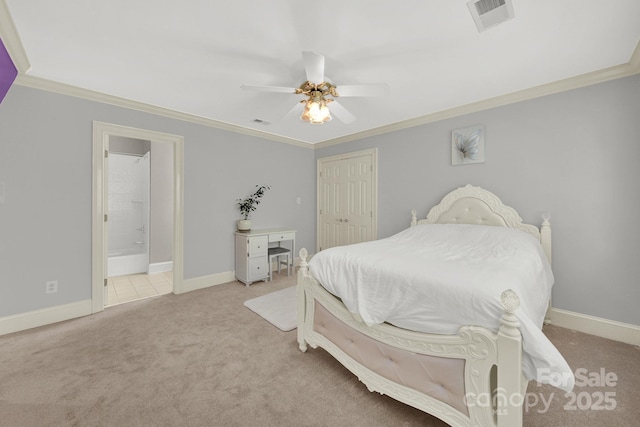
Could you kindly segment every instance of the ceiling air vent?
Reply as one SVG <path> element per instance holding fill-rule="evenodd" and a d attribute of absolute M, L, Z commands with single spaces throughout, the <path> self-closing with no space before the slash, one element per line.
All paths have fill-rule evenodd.
<path fill-rule="evenodd" d="M 481 32 L 488 28 L 514 18 L 514 14 L 512 2 L 511 0 L 471 0 L 467 5 L 479 31 Z"/>

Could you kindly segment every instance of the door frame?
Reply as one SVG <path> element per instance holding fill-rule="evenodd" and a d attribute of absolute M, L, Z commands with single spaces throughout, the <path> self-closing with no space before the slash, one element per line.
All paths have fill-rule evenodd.
<path fill-rule="evenodd" d="M 359 151 L 345 153 L 321 158 L 317 158 L 316 179 L 316 204 L 317 208 L 316 227 L 316 253 L 320 251 L 320 247 L 322 247 L 322 227 L 320 218 L 321 196 L 321 179 L 320 174 L 323 162 L 328 162 L 340 160 L 344 160 L 371 155 L 372 157 L 372 208 L 373 212 L 372 225 L 372 240 L 376 240 L 378 235 L 378 217 L 377 213 L 378 209 L 377 201 L 378 197 L 378 161 L 377 148 L 373 148 Z"/>
<path fill-rule="evenodd" d="M 183 281 L 183 214 L 184 202 L 183 198 L 184 186 L 184 138 L 181 136 L 94 121 L 93 126 L 92 201 L 92 314 L 104 310 L 104 289 L 107 277 L 107 265 L 106 256 L 108 251 L 107 228 L 105 224 L 105 216 L 108 212 L 106 189 L 105 182 L 108 178 L 105 156 L 110 136 L 118 136 L 173 144 L 174 151 L 173 198 L 173 294 L 179 294 L 184 292 Z"/>

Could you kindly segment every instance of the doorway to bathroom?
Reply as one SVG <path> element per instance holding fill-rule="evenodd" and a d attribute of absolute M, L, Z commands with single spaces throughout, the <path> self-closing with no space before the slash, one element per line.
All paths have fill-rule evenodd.
<path fill-rule="evenodd" d="M 180 293 L 182 282 L 183 243 L 182 234 L 183 227 L 182 220 L 183 138 L 178 136 L 102 123 L 94 122 L 93 188 L 92 297 L 92 308 L 94 313 L 112 305 L 171 292 Z"/>
<path fill-rule="evenodd" d="M 173 166 L 173 151 L 171 146 L 147 140 L 111 135 L 109 139 L 108 162 L 108 213 L 107 288 L 105 307 L 140 299 L 169 293 L 173 290 L 171 277 L 172 267 L 172 215 L 173 207 L 172 188 Z"/>
<path fill-rule="evenodd" d="M 150 169 L 150 141 L 146 141 L 112 136 L 110 140 L 110 146 L 108 158 L 108 210 L 109 226 L 108 231 L 107 274 L 109 278 L 119 276 L 149 272 L 149 237 L 150 231 L 149 227 L 151 206 L 150 193 L 151 182 Z"/>

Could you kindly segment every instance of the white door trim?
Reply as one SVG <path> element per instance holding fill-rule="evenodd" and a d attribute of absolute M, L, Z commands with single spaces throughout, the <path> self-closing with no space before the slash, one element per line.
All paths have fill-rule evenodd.
<path fill-rule="evenodd" d="M 173 246 L 173 294 L 179 294 L 183 292 L 183 229 L 184 153 L 184 138 L 181 136 L 93 121 L 92 209 L 92 314 L 104 310 L 104 282 L 106 278 L 106 265 L 107 243 L 104 217 L 108 210 L 105 194 L 105 150 L 108 146 L 109 136 L 119 136 L 173 144 L 174 150 L 174 175 L 173 179 L 174 205 Z"/>
<path fill-rule="evenodd" d="M 377 217 L 378 179 L 378 163 L 377 148 L 369 149 L 346 153 L 321 158 L 317 158 L 316 181 L 317 186 L 316 191 L 316 205 L 318 210 L 321 205 L 321 180 L 319 175 L 322 168 L 323 163 L 332 161 L 349 159 L 368 155 L 372 156 L 372 208 L 373 212 L 372 225 L 372 241 L 377 239 L 378 224 Z M 322 228 L 319 209 L 317 212 L 317 225 L 316 252 L 319 252 L 322 245 Z"/>

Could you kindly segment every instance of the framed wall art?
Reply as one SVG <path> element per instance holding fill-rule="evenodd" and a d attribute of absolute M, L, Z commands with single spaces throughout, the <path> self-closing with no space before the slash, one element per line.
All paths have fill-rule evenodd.
<path fill-rule="evenodd" d="M 482 163 L 485 161 L 485 132 L 484 127 L 479 125 L 453 130 L 452 135 L 451 147 L 452 155 L 452 165 L 460 165 Z"/>

